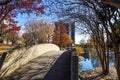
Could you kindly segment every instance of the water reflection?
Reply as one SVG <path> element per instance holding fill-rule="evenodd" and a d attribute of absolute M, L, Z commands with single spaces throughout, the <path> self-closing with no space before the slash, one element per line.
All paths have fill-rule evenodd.
<path fill-rule="evenodd" d="M 79 61 L 79 64 L 83 67 L 79 70 L 82 71 L 84 71 L 98 67 L 100 67 L 101 66 L 99 58 L 97 56 L 95 57 L 96 56 L 93 57 L 88 54 L 83 54 L 82 56 L 86 59 L 82 61 Z M 113 67 L 114 65 L 114 56 L 115 55 L 111 54 L 109 56 L 109 65 Z"/>
<path fill-rule="evenodd" d="M 100 61 L 98 57 L 91 57 L 91 61 L 93 68 L 98 67 L 100 67 L 101 66 Z"/>

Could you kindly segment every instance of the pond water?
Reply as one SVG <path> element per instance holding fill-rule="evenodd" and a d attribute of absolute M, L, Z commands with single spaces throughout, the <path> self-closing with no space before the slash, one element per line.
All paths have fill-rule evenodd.
<path fill-rule="evenodd" d="M 90 55 L 84 55 L 83 58 L 84 56 L 85 60 L 79 61 L 79 65 L 81 66 L 80 71 L 84 71 L 92 69 L 98 67 L 102 66 L 101 65 L 98 57 L 93 57 L 95 58 L 88 56 Z M 109 55 L 109 66 L 114 67 L 114 56 L 112 52 L 111 54 L 113 55 Z M 87 56 L 87 57 L 86 58 L 86 56 Z"/>

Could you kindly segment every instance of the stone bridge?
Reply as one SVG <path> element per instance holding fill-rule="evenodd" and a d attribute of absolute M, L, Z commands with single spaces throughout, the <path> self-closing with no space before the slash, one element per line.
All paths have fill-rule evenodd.
<path fill-rule="evenodd" d="M 44 54 L 42 54 L 42 55 L 31 60 L 26 64 L 23 65 L 18 68 L 8 76 L 7 76 L 1 79 L 4 80 L 78 80 L 78 58 L 76 56 L 74 51 L 70 50 L 66 51 L 62 51 L 52 50 L 53 51 L 49 51 Z"/>

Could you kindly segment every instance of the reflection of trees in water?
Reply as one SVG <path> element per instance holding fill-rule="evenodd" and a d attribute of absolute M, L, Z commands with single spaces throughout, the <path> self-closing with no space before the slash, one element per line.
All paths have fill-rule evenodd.
<path fill-rule="evenodd" d="M 80 64 L 78 64 L 78 72 L 81 71 L 83 66 Z"/>
<path fill-rule="evenodd" d="M 109 60 L 110 64 L 109 62 L 110 66 L 114 66 L 115 64 L 114 65 L 115 58 L 111 56 L 110 55 Z"/>
<path fill-rule="evenodd" d="M 92 66 L 95 68 L 96 67 L 100 67 L 101 65 L 99 58 L 96 56 L 92 57 L 91 55 L 90 57 Z M 109 64 L 110 66 L 114 66 L 114 56 L 109 56 Z"/>
<path fill-rule="evenodd" d="M 100 65 L 100 62 L 98 56 L 97 58 L 96 54 L 93 55 L 92 53 L 92 55 L 88 53 L 85 53 L 81 55 L 85 58 L 85 62 L 87 58 L 88 60 L 91 59 L 91 63 L 94 68 L 97 67 L 101 66 Z"/>
<path fill-rule="evenodd" d="M 89 57 L 89 53 L 84 53 L 80 56 L 82 56 L 86 59 L 84 60 L 88 59 L 89 61 L 90 55 Z"/>
<path fill-rule="evenodd" d="M 94 68 L 97 67 L 101 66 L 100 65 L 100 61 L 98 57 L 91 57 L 91 63 Z"/>
<path fill-rule="evenodd" d="M 92 55 L 87 53 L 81 55 L 86 59 L 82 62 L 87 62 L 87 63 L 92 65 L 93 68 L 100 67 L 101 65 L 99 58 L 97 55 L 93 55 L 92 53 Z M 112 67 L 114 67 L 114 55 L 112 56 L 109 55 L 109 65 Z M 83 67 L 87 64 L 80 64 L 78 65 L 79 67 L 79 71 L 82 71 L 82 67 Z M 91 69 L 91 66 L 88 67 Z M 86 60 L 87 59 L 89 60 Z M 90 63 L 90 61 L 91 61 L 91 62 Z"/>

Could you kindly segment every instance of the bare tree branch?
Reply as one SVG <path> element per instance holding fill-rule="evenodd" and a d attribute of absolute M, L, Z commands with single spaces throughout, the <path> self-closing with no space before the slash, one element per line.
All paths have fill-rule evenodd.
<path fill-rule="evenodd" d="M 12 1 L 13 0 L 3 0 L 1 1 L 0 2 L 0 6 L 5 5 L 6 5 Z"/>

